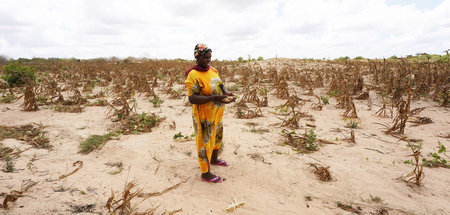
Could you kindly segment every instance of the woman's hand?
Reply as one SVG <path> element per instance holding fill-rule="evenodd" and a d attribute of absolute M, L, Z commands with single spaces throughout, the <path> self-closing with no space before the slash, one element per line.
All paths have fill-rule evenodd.
<path fill-rule="evenodd" d="M 226 94 L 222 95 L 214 95 L 213 98 L 214 96 L 213 100 L 216 101 L 220 101 L 221 103 L 228 104 L 235 101 L 235 97 L 233 96 L 229 96 Z"/>
<path fill-rule="evenodd" d="M 218 101 L 222 102 L 222 100 L 228 97 L 227 95 L 213 95 L 213 101 Z"/>
<path fill-rule="evenodd" d="M 227 97 L 222 99 L 221 102 L 227 104 L 234 102 L 236 99 L 237 98 L 233 95 L 234 96 L 227 96 Z"/>

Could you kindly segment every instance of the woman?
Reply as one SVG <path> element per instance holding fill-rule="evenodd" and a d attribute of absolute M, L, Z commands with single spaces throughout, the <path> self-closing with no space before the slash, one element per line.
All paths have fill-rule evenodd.
<path fill-rule="evenodd" d="M 188 90 L 189 102 L 193 104 L 192 109 L 192 113 L 194 128 L 196 136 L 196 142 L 198 154 L 198 159 L 200 166 L 202 181 L 217 183 L 221 183 L 224 179 L 211 173 L 210 169 L 210 165 L 229 166 L 227 162 L 218 158 L 219 151 L 222 146 L 223 129 L 222 118 L 225 107 L 224 104 L 234 102 L 234 97 L 226 98 L 229 96 L 235 96 L 231 93 L 227 92 L 220 78 L 216 69 L 210 66 L 212 50 L 208 48 L 205 44 L 196 44 L 194 51 L 194 55 L 196 59 L 196 66 L 192 67 L 186 71 L 185 75 L 187 76 L 185 84 Z"/>

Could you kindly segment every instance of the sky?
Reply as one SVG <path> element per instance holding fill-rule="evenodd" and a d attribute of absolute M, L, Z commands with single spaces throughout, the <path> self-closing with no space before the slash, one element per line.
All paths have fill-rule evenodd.
<path fill-rule="evenodd" d="M 419 53 L 442 54 L 450 48 L 450 0 L 277 0 L 177 0 L 68 0 L 0 0 L 0 55 L 12 58 L 54 57 L 61 58 L 78 58 L 85 59 L 102 57 L 171 59 L 180 58 L 193 60 L 193 47 L 198 43 L 206 43 L 213 51 L 213 59 L 228 60 L 264 57 L 264 59 L 276 57 L 299 58 L 332 59 L 344 56 L 355 57 L 380 58 L 394 56 L 404 56 Z"/>

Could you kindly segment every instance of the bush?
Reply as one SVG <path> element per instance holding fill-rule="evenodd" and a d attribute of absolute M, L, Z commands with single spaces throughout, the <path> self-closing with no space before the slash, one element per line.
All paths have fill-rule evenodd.
<path fill-rule="evenodd" d="M 316 135 L 313 129 L 311 129 L 310 128 L 309 133 L 305 131 L 304 135 L 303 135 L 306 140 L 305 147 L 308 151 L 317 151 L 318 149 L 318 145 L 319 144 L 315 143 L 316 137 Z"/>
<path fill-rule="evenodd" d="M 163 105 L 164 101 L 165 100 L 162 100 L 158 97 L 155 97 L 149 101 L 153 104 L 154 107 L 160 107 L 162 103 Z"/>
<path fill-rule="evenodd" d="M 391 59 L 393 59 L 394 60 L 399 58 L 395 55 L 392 56 L 388 58 Z"/>
<path fill-rule="evenodd" d="M 81 143 L 80 144 L 80 153 L 85 154 L 87 154 L 99 147 L 103 145 L 104 143 L 110 139 L 112 135 L 109 132 L 108 134 L 102 135 L 93 135 L 89 136 L 86 140 Z"/>
<path fill-rule="evenodd" d="M 344 57 L 340 57 L 336 60 L 342 61 L 343 60 L 348 60 L 351 58 L 347 56 Z"/>
<path fill-rule="evenodd" d="M 27 66 L 21 66 L 17 63 L 11 62 L 8 65 L 4 66 L 5 74 L 1 78 L 6 81 L 9 85 L 11 87 L 16 87 L 21 86 L 32 81 L 33 83 L 36 79 L 36 76 L 35 71 L 31 68 Z"/>
<path fill-rule="evenodd" d="M 8 63 L 9 59 L 5 56 L 4 55 L 0 55 L 0 64 L 4 64 Z"/>
<path fill-rule="evenodd" d="M 329 98 L 326 96 L 321 96 L 320 99 L 322 100 L 323 104 L 327 105 L 328 103 L 329 105 Z"/>
<path fill-rule="evenodd" d="M 6 163 L 5 164 L 3 171 L 4 172 L 10 173 L 14 171 L 14 163 L 13 158 L 8 155 L 6 155 L 5 160 Z"/>

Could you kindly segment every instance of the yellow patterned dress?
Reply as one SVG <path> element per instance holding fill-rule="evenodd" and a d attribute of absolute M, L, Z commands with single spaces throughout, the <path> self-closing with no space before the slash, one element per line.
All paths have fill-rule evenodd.
<path fill-rule="evenodd" d="M 223 129 L 222 118 L 225 107 L 221 102 L 215 101 L 211 101 L 204 104 L 192 104 L 192 114 L 194 129 L 196 136 L 196 142 L 200 167 L 202 173 L 208 172 L 212 153 L 213 150 L 220 149 L 222 145 Z M 198 71 L 194 69 L 190 71 L 185 82 L 188 92 L 188 96 L 195 95 L 223 95 L 224 85 L 220 78 L 216 69 L 212 67 L 206 72 Z"/>

